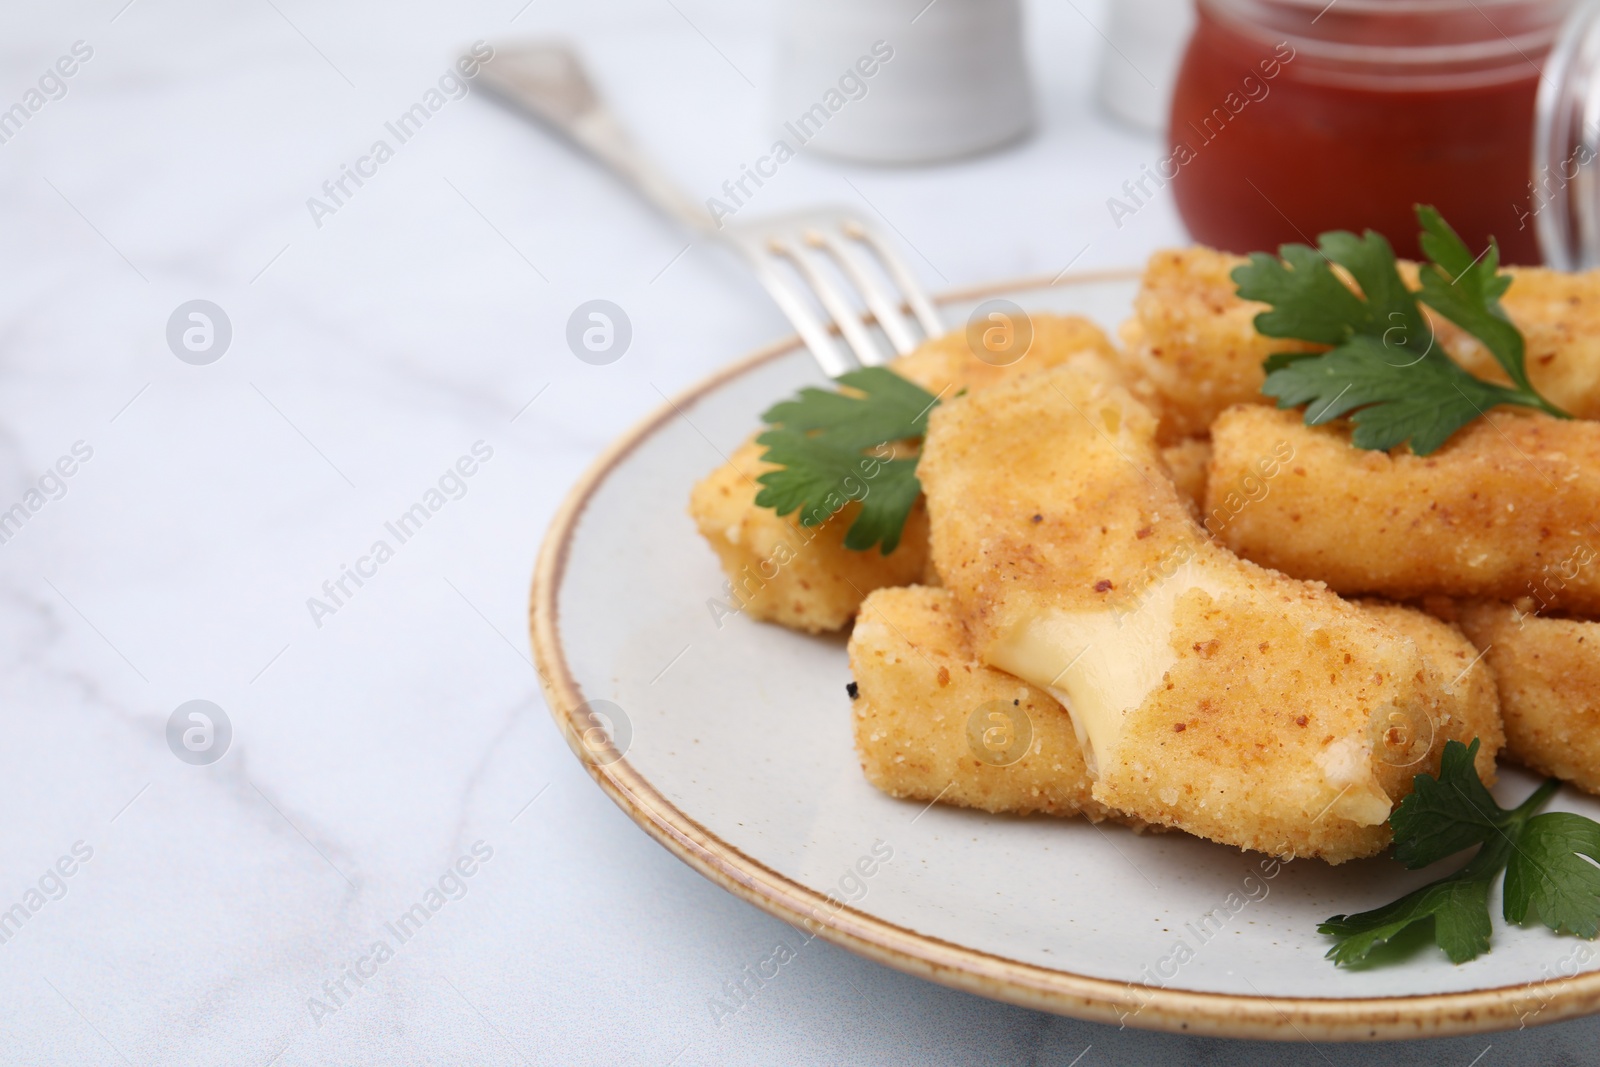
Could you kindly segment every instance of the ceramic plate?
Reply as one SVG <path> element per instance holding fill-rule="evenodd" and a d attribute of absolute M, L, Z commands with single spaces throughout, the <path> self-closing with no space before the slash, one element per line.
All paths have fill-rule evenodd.
<path fill-rule="evenodd" d="M 845 638 L 810 637 L 720 611 L 724 576 L 685 512 L 690 489 L 756 428 L 760 411 L 804 385 L 826 382 L 808 355 L 792 338 L 756 353 L 672 401 L 608 450 L 574 489 L 548 532 L 534 579 L 533 643 L 550 707 L 575 751 L 610 797 L 657 840 L 715 883 L 783 919 L 868 957 L 934 981 L 1021 1005 L 1111 1023 L 1237 1037 L 1351 1039 L 1434 1036 L 1555 1021 L 1600 1008 L 1600 947 L 1537 929 L 1506 928 L 1497 913 L 1493 952 L 1457 967 L 1428 945 L 1365 970 L 1340 970 L 1325 960 L 1319 919 L 1373 907 L 1439 874 L 1405 871 L 1386 857 L 1331 867 L 1314 860 L 1281 865 L 1179 833 L 1141 835 L 1080 820 L 1005 817 L 890 799 L 866 783 L 853 752 Z M 1136 276 L 1121 274 L 989 287 L 944 298 L 946 322 L 960 323 L 979 300 L 1003 296 L 1030 310 L 1082 313 L 1112 329 L 1129 314 Z M 1524 796 L 1534 779 L 1507 768 L 1497 793 Z M 1600 805 L 1565 790 L 1553 805 L 1600 817 Z"/>

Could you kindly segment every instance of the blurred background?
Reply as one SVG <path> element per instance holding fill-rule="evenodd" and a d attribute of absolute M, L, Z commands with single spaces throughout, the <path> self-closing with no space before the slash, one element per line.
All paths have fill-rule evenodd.
<path fill-rule="evenodd" d="M 539 695 L 525 640 L 528 578 L 543 529 L 565 491 L 606 443 L 686 385 L 792 329 L 733 254 L 665 219 L 590 161 L 485 93 L 482 72 L 527 39 L 558 37 L 577 47 L 608 105 L 695 204 L 765 215 L 827 202 L 850 205 L 894 237 L 917 276 L 935 292 L 1012 277 L 1136 267 L 1198 226 L 1218 242 L 1303 239 L 1323 227 L 1326 199 L 1284 212 L 1268 202 L 1220 221 L 1179 209 L 1174 189 L 1232 166 L 1221 146 L 1176 166 L 1166 116 L 1194 13 L 1178 0 L 866 3 L 649 0 L 311 4 L 301 0 L 65 0 L 0 10 L 0 516 L 0 710 L 0 908 L 23 905 L 0 941 L 0 1062 L 20 1064 L 765 1063 L 1295 1063 L 1578 1062 L 1595 1037 L 1588 1023 L 1385 1049 L 1262 1045 L 1119 1031 L 987 1002 L 906 977 L 819 942 L 738 1018 L 717 1021 L 706 1002 L 768 948 L 782 924 L 712 886 L 647 838 L 598 791 L 557 734 Z M 839 107 L 825 141 L 765 165 L 790 122 L 880 36 L 896 54 Z M 1260 93 L 1223 59 L 1197 71 L 1236 80 L 1243 99 L 1225 119 L 1288 138 L 1287 72 L 1270 76 L 1251 55 Z M 448 906 L 359 983 L 344 977 L 382 924 L 437 887 Z M 602 299 L 620 311 L 628 339 L 607 363 L 582 359 L 567 330 L 577 308 Z M 449 502 L 360 582 L 345 577 L 384 527 L 437 484 Z M 1530 158 L 1534 75 L 1466 81 L 1512 102 L 1497 136 Z M 1544 5 L 1514 45 L 1537 69 L 1565 5 Z M 1526 167 L 1489 204 L 1512 232 Z"/>

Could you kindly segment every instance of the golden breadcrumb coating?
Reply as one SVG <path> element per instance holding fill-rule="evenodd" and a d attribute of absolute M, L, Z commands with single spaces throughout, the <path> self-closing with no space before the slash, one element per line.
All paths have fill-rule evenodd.
<path fill-rule="evenodd" d="M 1499 752 L 1507 745 L 1501 690 L 1495 670 L 1461 626 L 1414 607 L 1366 597 L 1355 602 L 1358 607 L 1413 640 L 1429 664 L 1430 673 L 1442 697 L 1436 720 L 1413 721 L 1396 712 L 1391 720 L 1389 743 L 1398 747 L 1401 738 L 1410 738 L 1414 756 L 1433 748 L 1436 734 L 1468 742 L 1475 737 L 1482 739 L 1476 766 L 1486 785 L 1495 784 L 1493 759 L 1483 759 L 1481 751 Z"/>
<path fill-rule="evenodd" d="M 1055 694 L 1070 711 L 1094 780 L 1093 799 L 1135 818 L 1279 856 L 1320 856 L 1331 863 L 1376 853 L 1391 840 L 1387 817 L 1416 774 L 1436 769 L 1444 741 L 1470 728 L 1457 700 L 1411 636 L 1315 584 L 1295 581 L 1239 559 L 1212 542 L 1189 515 L 1163 468 L 1155 443 L 1156 419 L 1126 391 L 1068 366 L 951 401 L 934 411 L 919 470 L 928 498 L 936 567 L 960 606 L 979 659 Z M 1392 728 L 1399 722 L 1439 724 L 1431 739 Z M 1486 737 L 1479 772 L 1492 775 L 1495 746 Z"/>
<path fill-rule="evenodd" d="M 868 781 L 893 797 L 948 803 L 998 813 L 1072 815 L 1081 813 L 1098 822 L 1110 813 L 1090 796 L 1091 785 L 1069 715 L 1054 698 L 1017 678 L 979 663 L 973 656 L 952 595 L 947 590 L 913 586 L 878 590 L 864 601 L 849 643 L 850 666 L 858 688 L 853 703 L 856 748 Z"/>
<path fill-rule="evenodd" d="M 1221 541 L 1240 555 L 1293 576 L 1320 580 L 1341 593 L 1373 593 L 1404 600 L 1434 594 L 1507 600 L 1534 595 L 1544 609 L 1600 614 L 1600 422 L 1562 420 L 1500 408 L 1466 426 L 1430 457 L 1352 448 L 1347 425 L 1306 427 L 1300 412 L 1241 405 L 1227 411 L 1214 423 L 1206 506 L 1207 523 Z M 1282 449 L 1293 456 L 1242 509 L 1229 507 L 1226 490 L 1243 482 L 1260 457 Z"/>
<path fill-rule="evenodd" d="M 729 460 L 692 489 L 689 511 L 699 530 L 720 558 L 726 580 L 718 612 L 746 611 L 752 617 L 810 633 L 837 630 L 852 620 L 864 596 L 880 587 L 913 583 L 923 576 L 927 558 L 927 525 L 925 505 L 920 499 L 910 513 L 897 548 L 885 557 L 879 550 L 857 551 L 845 548 L 842 542 L 861 505 L 854 501 L 818 527 L 801 527 L 797 513 L 781 518 L 770 509 L 755 506 L 758 475 L 774 468 L 760 459 L 765 449 L 752 440 L 735 451 Z"/>
<path fill-rule="evenodd" d="M 1255 332 L 1253 318 L 1268 306 L 1239 298 L 1229 272 L 1245 262 L 1244 258 L 1201 247 L 1184 249 L 1158 251 L 1149 260 L 1134 307 L 1134 317 L 1120 330 L 1129 370 L 1136 379 L 1132 389 L 1161 419 L 1159 436 L 1163 444 L 1205 433 L 1216 415 L 1233 404 L 1258 397 L 1263 378 L 1261 363 L 1274 352 L 1311 349 L 1308 345 L 1262 337 Z"/>
<path fill-rule="evenodd" d="M 978 358 L 969 343 L 966 329 L 958 329 L 924 343 L 914 351 L 891 362 L 890 368 L 936 396 L 950 397 L 963 390 L 978 391 L 1022 375 L 1060 365 L 1078 353 L 1093 352 L 1117 366 L 1121 358 L 1108 336 L 1090 320 L 1081 317 L 1036 313 L 1028 315 L 1032 331 L 1032 344 L 1018 360 L 1000 367 Z"/>
<path fill-rule="evenodd" d="M 1509 267 L 1513 282 L 1501 300 L 1504 310 L 1525 336 L 1525 364 L 1535 389 L 1559 407 L 1578 418 L 1600 418 L 1600 270 L 1572 274 L 1541 268 Z M 1444 347 L 1475 375 L 1504 383 L 1509 381 L 1482 343 L 1447 323 L 1436 326 Z"/>
<path fill-rule="evenodd" d="M 1092 785 L 1069 714 L 1053 697 L 1008 673 L 984 665 L 975 658 L 953 594 L 946 590 L 915 586 L 877 590 L 863 604 L 849 643 L 851 669 L 857 688 L 853 703 L 856 748 L 867 780 L 890 796 L 1012 814 L 1085 815 L 1095 821 L 1108 818 L 1138 823 L 1105 808 L 1091 797 Z M 1494 677 L 1473 646 L 1455 627 L 1409 607 L 1366 600 L 1358 605 L 1416 641 L 1432 669 L 1445 676 L 1440 687 L 1455 682 L 1441 715 L 1446 727 L 1459 718 L 1468 725 L 1462 733 L 1483 737 L 1485 747 L 1499 747 L 1500 733 Z M 1410 720 L 1396 711 L 1387 725 L 1385 741 L 1400 764 L 1429 753 L 1438 722 Z"/>
<path fill-rule="evenodd" d="M 1508 603 L 1474 602 L 1456 606 L 1460 625 L 1484 653 L 1497 678 L 1506 739 L 1506 755 L 1532 769 L 1569 782 L 1590 793 L 1600 794 L 1600 622 L 1542 617 L 1522 612 Z"/>
<path fill-rule="evenodd" d="M 874 589 L 917 582 L 937 583 L 937 575 L 927 566 L 926 521 L 922 503 L 911 512 L 896 550 L 885 557 L 878 550 L 856 551 L 843 547 L 843 537 L 860 509 L 854 502 L 819 528 L 802 528 L 794 514 L 783 518 L 755 504 L 758 475 L 774 467 L 759 460 L 765 450 L 751 441 L 693 489 L 688 512 L 719 557 L 728 585 L 724 590 L 726 610 L 743 610 L 752 617 L 811 633 L 840 629 L 854 617 L 862 599 Z M 1034 340 L 1024 356 L 1008 366 L 994 366 L 974 356 L 962 329 L 934 339 L 890 364 L 891 368 L 935 395 L 953 396 L 1071 360 L 1093 361 L 1108 374 L 1117 374 L 1116 353 L 1103 331 L 1085 318 L 1037 314 L 1030 316 Z"/>
<path fill-rule="evenodd" d="M 1170 477 L 1191 513 L 1198 516 L 1205 496 L 1207 474 L 1211 453 L 1209 439 L 1193 437 L 1163 448 L 1161 455 Z"/>
<path fill-rule="evenodd" d="M 1132 317 L 1121 329 L 1135 394 L 1161 416 L 1160 438 L 1164 442 L 1203 432 L 1223 410 L 1236 403 L 1271 403 L 1259 393 L 1264 379 L 1261 362 L 1273 352 L 1314 350 L 1315 346 L 1257 335 L 1252 319 L 1268 305 L 1241 299 L 1229 274 L 1246 259 L 1206 248 L 1159 251 L 1149 260 Z M 1535 387 L 1559 407 L 1580 418 L 1600 418 L 1600 271 L 1570 274 L 1539 268 L 1511 267 L 1512 284 L 1500 302 L 1525 337 L 1527 370 Z M 1481 342 L 1424 308 L 1441 346 L 1477 376 L 1503 382 L 1508 380 Z M 1407 285 L 1416 288 L 1417 264 L 1403 261 L 1398 266 Z"/>

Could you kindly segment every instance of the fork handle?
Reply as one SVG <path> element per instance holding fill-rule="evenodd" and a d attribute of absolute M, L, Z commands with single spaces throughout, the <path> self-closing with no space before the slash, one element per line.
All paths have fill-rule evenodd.
<path fill-rule="evenodd" d="M 688 197 L 633 141 L 615 115 L 605 106 L 574 50 L 559 42 L 543 42 L 498 53 L 495 62 L 482 66 L 478 80 L 499 99 L 558 132 L 606 166 L 664 214 L 698 232 L 715 235 L 717 227 L 706 209 Z"/>

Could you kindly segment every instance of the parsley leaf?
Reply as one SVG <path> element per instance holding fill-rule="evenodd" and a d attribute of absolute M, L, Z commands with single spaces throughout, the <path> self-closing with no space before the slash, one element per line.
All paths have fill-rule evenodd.
<path fill-rule="evenodd" d="M 1523 336 L 1504 311 L 1498 300 L 1512 284 L 1511 276 L 1498 273 L 1498 247 L 1492 240 L 1482 257 L 1472 257 L 1466 245 L 1433 207 L 1417 206 L 1417 216 L 1423 228 L 1419 243 L 1432 263 L 1422 266 L 1419 272 L 1421 301 L 1483 342 L 1519 391 L 1538 397 L 1526 374 Z M 1563 414 L 1542 401 L 1536 405 L 1553 414 Z"/>
<path fill-rule="evenodd" d="M 761 415 L 771 427 L 756 439 L 766 449 L 762 459 L 779 467 L 760 475 L 756 504 L 786 515 L 797 512 L 802 526 L 819 526 L 855 499 L 862 505 L 843 542 L 848 549 L 867 550 L 878 544 L 885 555 L 897 548 L 903 526 L 922 489 L 915 473 L 917 457 L 894 457 L 894 443 L 923 437 L 928 415 L 938 398 L 881 366 L 848 372 L 836 380 L 850 391 L 836 392 L 807 387 L 794 399 L 779 403 Z"/>
<path fill-rule="evenodd" d="M 763 422 L 801 433 L 820 432 L 839 443 L 863 450 L 882 443 L 923 436 L 928 416 L 936 398 L 912 382 L 883 367 L 867 367 L 842 374 L 835 380 L 853 391 L 846 393 L 807 387 L 794 399 L 776 404 L 761 415 Z"/>
<path fill-rule="evenodd" d="M 1277 256 L 1258 252 L 1232 273 L 1239 296 L 1271 305 L 1254 320 L 1259 334 L 1332 346 L 1326 353 L 1276 353 L 1263 364 L 1267 374 L 1261 392 L 1277 399 L 1280 409 L 1306 405 L 1305 423 L 1315 426 L 1349 414 L 1354 427 L 1352 441 L 1358 447 L 1387 450 L 1408 442 L 1414 454 L 1426 455 L 1440 448 L 1456 431 L 1489 408 L 1503 404 L 1532 407 L 1558 417 L 1569 417 L 1536 392 L 1525 371 L 1523 338 L 1499 303 L 1512 278 L 1499 272 L 1498 248 L 1494 242 L 1476 258 L 1433 207 L 1417 206 L 1422 248 L 1431 261 L 1420 266 L 1418 291 L 1406 287 L 1387 239 L 1369 230 L 1362 236 L 1340 231 L 1322 234 L 1317 249 L 1297 244 L 1282 245 Z M 1484 343 L 1513 384 L 1509 387 L 1476 378 L 1438 347 L 1418 300 Z M 1333 268 L 1346 271 L 1360 289 L 1353 291 Z"/>
<path fill-rule="evenodd" d="M 1500 847 L 1485 850 L 1481 867 L 1477 858 L 1463 870 L 1404 896 L 1384 907 L 1355 915 L 1333 917 L 1318 926 L 1319 932 L 1336 937 L 1336 943 L 1326 955 L 1338 964 L 1348 965 L 1362 962 L 1372 950 L 1395 937 L 1413 924 L 1432 919 L 1434 941 L 1454 963 L 1464 963 L 1488 950 L 1493 929 L 1488 909 L 1488 892 L 1493 876 L 1506 863 Z"/>
<path fill-rule="evenodd" d="M 1319 925 L 1319 931 L 1336 939 L 1326 956 L 1341 965 L 1355 964 L 1414 924 L 1431 921 L 1433 940 L 1455 964 L 1471 960 L 1489 949 L 1492 927 L 1487 900 L 1495 879 L 1505 871 L 1503 913 L 1507 921 L 1521 925 L 1535 917 L 1549 928 L 1593 940 L 1600 932 L 1600 865 L 1600 828 L 1600 824 L 1579 815 L 1563 812 L 1536 814 L 1561 784 L 1550 778 L 1514 810 L 1501 808 L 1478 777 L 1474 764 L 1480 741 L 1447 741 L 1438 776 L 1417 775 L 1413 793 L 1404 799 L 1390 818 L 1395 836 L 1395 858 L 1416 870 L 1476 844 L 1479 850 L 1464 867 L 1385 906 L 1358 914 L 1334 916 Z"/>
<path fill-rule="evenodd" d="M 1505 915 L 1509 921 L 1524 923 L 1531 912 L 1553 930 L 1564 930 L 1590 940 L 1600 934 L 1600 869 L 1582 857 L 1600 861 L 1600 824 L 1576 814 L 1557 812 L 1539 815 L 1529 820 L 1517 853 L 1512 856 L 1505 878 Z"/>
<path fill-rule="evenodd" d="M 1395 858 L 1411 869 L 1419 869 L 1496 836 L 1494 816 L 1502 811 L 1475 771 L 1475 762 L 1480 742 L 1476 738 L 1469 747 L 1456 742 L 1446 744 L 1438 776 L 1419 775 L 1414 778 L 1413 792 L 1397 807 L 1390 820 L 1395 836 Z"/>
<path fill-rule="evenodd" d="M 1357 447 L 1386 450 L 1408 441 L 1416 455 L 1426 455 L 1438 449 L 1460 428 L 1496 404 L 1517 402 L 1509 390 L 1473 377 L 1445 355 L 1432 356 L 1418 360 L 1397 361 L 1396 350 L 1377 338 L 1361 334 L 1323 355 L 1285 361 L 1269 373 L 1263 391 L 1278 398 L 1280 408 L 1306 405 L 1305 424 L 1320 425 L 1354 412 L 1352 441 Z"/>
<path fill-rule="evenodd" d="M 1357 324 L 1367 323 L 1369 306 L 1328 268 L 1322 254 L 1306 245 L 1287 244 L 1280 247 L 1280 258 L 1261 252 L 1251 254 L 1248 265 L 1236 268 L 1232 275 L 1240 297 L 1273 305 L 1271 309 L 1256 316 L 1253 324 L 1262 336 L 1297 339 L 1327 345 L 1339 345 L 1348 339 Z M 1380 242 L 1383 237 L 1372 234 Z"/>

